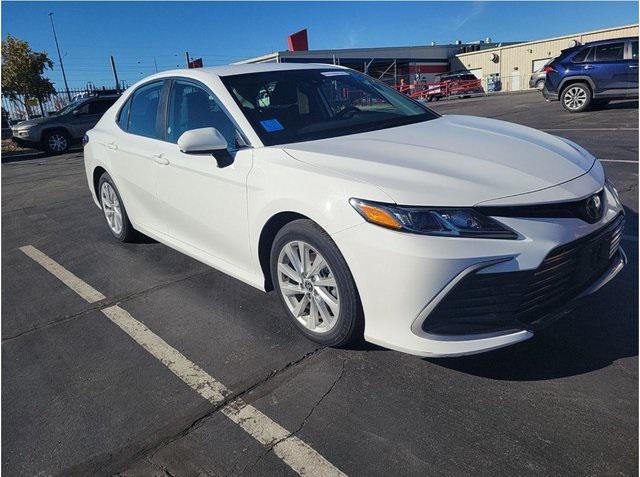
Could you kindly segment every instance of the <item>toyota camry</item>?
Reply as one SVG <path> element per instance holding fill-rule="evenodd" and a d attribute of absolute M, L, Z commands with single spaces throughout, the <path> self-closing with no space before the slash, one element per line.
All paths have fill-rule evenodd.
<path fill-rule="evenodd" d="M 306 337 L 327 346 L 343 346 L 362 337 L 382 346 L 422 356 L 454 356 L 487 351 L 523 341 L 568 312 L 581 298 L 599 289 L 620 271 L 627 261 L 620 244 L 625 215 L 614 186 L 607 180 L 601 163 L 578 144 L 527 127 L 491 119 L 453 115 L 442 116 L 364 74 L 339 66 L 300 64 L 261 64 L 169 71 L 153 75 L 130 87 L 84 137 L 84 155 L 88 185 L 112 235 L 120 241 L 134 241 L 144 234 L 259 289 L 277 292 L 286 316 Z"/>

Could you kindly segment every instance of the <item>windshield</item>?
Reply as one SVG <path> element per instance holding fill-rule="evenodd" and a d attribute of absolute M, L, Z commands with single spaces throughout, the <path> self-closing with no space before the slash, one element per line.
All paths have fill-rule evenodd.
<path fill-rule="evenodd" d="M 436 113 L 368 76 L 349 70 L 333 70 L 310 69 L 302 70 L 276 71 L 229 76 L 221 78 L 265 146 L 327 138 L 381 129 L 425 121 L 439 117 Z"/>
<path fill-rule="evenodd" d="M 56 112 L 51 115 L 57 115 L 55 116 L 66 114 L 70 112 L 74 109 L 82 104 L 85 100 L 86 99 L 81 99 L 72 102 L 63 108 Z"/>

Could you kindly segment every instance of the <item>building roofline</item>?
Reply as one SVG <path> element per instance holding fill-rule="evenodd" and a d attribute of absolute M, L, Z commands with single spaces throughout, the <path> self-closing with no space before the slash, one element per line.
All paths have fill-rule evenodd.
<path fill-rule="evenodd" d="M 581 32 L 555 37 L 535 40 L 514 44 L 508 44 L 504 46 L 482 49 L 477 51 L 457 54 L 458 57 L 463 57 L 475 54 L 493 52 L 506 49 L 541 43 L 566 39 L 570 39 L 577 36 L 587 35 L 600 33 L 628 28 L 636 27 L 640 26 L 637 24 L 630 24 L 596 30 Z"/>
<path fill-rule="evenodd" d="M 319 57 L 330 58 L 334 55 L 342 59 L 351 58 L 371 58 L 378 57 L 383 58 L 402 57 L 411 58 L 412 54 L 417 55 L 425 54 L 430 51 L 442 57 L 442 60 L 446 60 L 453 54 L 455 54 L 455 49 L 471 45 L 472 43 L 456 44 L 417 45 L 407 46 L 387 46 L 351 48 L 315 49 L 300 51 L 291 51 L 285 50 L 275 52 L 257 57 L 242 60 L 236 63 L 241 64 L 289 58 Z M 499 43 L 493 43 L 487 44 L 483 43 L 479 45 L 481 50 L 490 49 Z M 518 42 L 503 42 L 502 45 L 507 44 L 520 43 Z M 478 43 L 473 43 L 473 45 L 478 45 Z"/>

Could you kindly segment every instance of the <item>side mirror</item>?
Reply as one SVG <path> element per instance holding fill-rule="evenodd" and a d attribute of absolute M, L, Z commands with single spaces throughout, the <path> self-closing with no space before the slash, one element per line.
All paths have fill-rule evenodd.
<path fill-rule="evenodd" d="M 195 129 L 184 132 L 178 139 L 177 144 L 181 152 L 189 154 L 200 153 L 213 153 L 227 151 L 228 143 L 218 130 L 212 127 Z"/>

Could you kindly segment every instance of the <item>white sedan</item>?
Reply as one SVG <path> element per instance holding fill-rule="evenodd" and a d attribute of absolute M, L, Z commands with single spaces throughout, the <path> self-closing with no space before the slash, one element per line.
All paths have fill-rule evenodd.
<path fill-rule="evenodd" d="M 600 288 L 620 271 L 627 260 L 619 244 L 625 216 L 615 188 L 606 180 L 601 163 L 576 143 L 532 129 L 501 121 L 465 116 L 442 116 L 373 79 L 350 69 L 327 65 L 263 64 L 169 71 L 151 76 L 129 88 L 85 138 L 84 158 L 89 188 L 115 239 L 132 242 L 142 233 L 261 290 L 276 289 L 288 318 L 309 338 L 324 345 L 343 346 L 362 337 L 382 346 L 422 356 L 454 356 L 481 352 L 523 341 L 572 308 L 579 298 Z"/>

